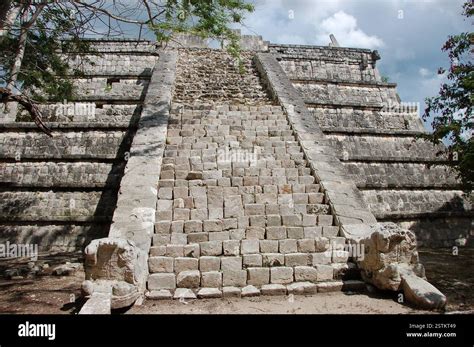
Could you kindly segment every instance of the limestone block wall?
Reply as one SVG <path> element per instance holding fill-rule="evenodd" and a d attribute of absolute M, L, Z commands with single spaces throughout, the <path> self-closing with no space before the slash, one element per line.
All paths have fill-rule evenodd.
<path fill-rule="evenodd" d="M 86 102 L 77 102 L 71 103 L 66 101 L 49 104 L 42 104 L 38 106 L 42 114 L 44 121 L 54 123 L 49 126 L 54 127 L 56 123 L 81 123 L 73 125 L 92 127 L 90 126 L 103 127 L 124 127 L 128 125 L 132 125 L 136 123 L 140 115 L 142 107 L 140 104 L 114 104 L 106 103 L 112 101 L 102 100 L 104 101 Z M 24 110 L 20 110 L 17 119 L 17 123 L 30 121 L 30 115 Z"/>
<path fill-rule="evenodd" d="M 156 51 L 159 45 L 155 42 L 147 41 L 142 41 L 122 39 L 112 40 L 113 39 L 105 40 L 92 40 L 87 40 L 91 48 L 92 52 L 97 53 L 103 54 L 110 53 L 116 53 L 126 55 L 139 53 L 144 54 L 156 55 Z"/>
<path fill-rule="evenodd" d="M 308 104 L 322 105 L 335 104 L 343 106 L 349 105 L 352 106 L 362 106 L 383 107 L 384 102 L 398 103 L 397 96 L 394 88 L 368 86 L 364 85 L 347 85 L 320 83 L 308 83 L 294 82 L 293 85 L 302 95 Z"/>
<path fill-rule="evenodd" d="M 416 232 L 420 244 L 428 246 L 452 246 L 456 244 L 465 244 L 473 235 L 472 224 L 467 222 L 473 218 L 472 206 L 464 199 L 459 189 L 459 182 L 446 163 L 447 158 L 435 154 L 443 148 L 415 138 L 416 134 L 421 134 L 425 131 L 417 110 L 411 105 L 402 104 L 396 92 L 396 84 L 383 82 L 376 68 L 376 62 L 379 58 L 378 53 L 368 50 L 331 47 L 280 45 L 269 45 L 270 51 L 275 54 L 281 66 L 305 101 L 338 157 L 343 163 L 348 174 L 362 191 L 365 201 L 379 221 L 393 221 Z"/>
<path fill-rule="evenodd" d="M 138 102 L 143 99 L 148 85 L 148 80 L 143 78 L 130 78 L 124 79 L 118 78 L 114 79 L 110 79 L 102 77 L 94 77 L 86 79 L 74 79 L 75 97 L 75 101 L 93 101 L 97 100 L 116 101 L 131 101 Z"/>
<path fill-rule="evenodd" d="M 400 133 L 410 133 L 414 134 L 422 132 L 424 129 L 418 114 L 414 112 L 392 112 L 368 109 L 349 107 L 309 107 L 313 115 L 317 120 L 323 130 L 328 133 L 340 131 L 342 133 L 346 132 L 369 133 L 389 133 L 395 130 Z"/>
<path fill-rule="evenodd" d="M 22 132 L 24 133 L 10 131 L 1 133 L 2 143 L 2 151 L 0 158 L 22 161 L 22 160 L 35 159 L 114 159 L 118 156 L 122 158 L 125 152 L 121 146 L 126 147 L 130 140 L 127 136 L 126 130 L 114 130 L 110 131 L 99 130 L 81 131 L 57 131 L 54 137 L 49 137 L 37 131 L 33 132 Z"/>
<path fill-rule="evenodd" d="M 110 162 L 52 162 L 42 161 L 38 162 L 34 161 L 17 161 L 13 162 L 4 162 L 0 168 L 0 185 L 3 187 L 7 186 L 11 187 L 15 186 L 22 187 L 26 186 L 44 188 L 67 187 L 83 187 L 84 185 L 91 188 L 116 187 L 120 181 L 124 164 L 116 165 Z"/>
<path fill-rule="evenodd" d="M 158 58 L 156 55 L 152 55 L 145 52 L 131 52 L 125 55 L 113 53 L 90 54 L 74 55 L 76 56 L 66 55 L 64 58 L 68 63 L 71 69 L 80 71 L 82 74 L 90 76 L 133 76 L 150 77 L 152 73 L 152 68 L 155 64 Z"/>
<path fill-rule="evenodd" d="M 436 156 L 436 149 L 432 144 L 422 140 L 416 140 L 412 137 L 407 136 L 350 134 L 331 133 L 326 135 L 340 158 L 346 161 L 364 161 L 368 160 L 381 161 L 421 162 L 431 162 L 442 161 L 443 159 Z"/>
<path fill-rule="evenodd" d="M 38 130 L 24 110 L 19 110 L 15 122 L 3 122 L 0 126 L 0 231 L 0 242 L 37 243 L 41 251 L 68 251 L 79 250 L 93 239 L 106 236 L 109 230 L 117 200 L 117 194 L 127 160 L 130 156 L 130 148 L 142 110 L 143 97 L 146 93 L 150 76 L 158 57 L 155 44 L 147 42 L 119 41 L 106 42 L 100 41 L 91 41 L 92 49 L 90 53 L 80 56 L 73 54 L 66 56 L 74 68 L 81 68 L 85 76 L 78 78 L 73 76 L 76 98 L 60 103 L 46 103 L 39 106 L 46 123 L 53 131 L 53 137 L 49 137 Z"/>
<path fill-rule="evenodd" d="M 311 46 L 283 45 L 275 45 L 271 44 L 269 47 L 270 52 L 276 54 L 283 68 L 291 80 L 300 80 L 298 79 L 313 80 L 328 79 L 332 81 L 357 82 L 375 82 L 380 83 L 381 81 L 375 68 L 375 64 L 377 57 L 370 50 L 343 48 L 335 48 Z"/>
<path fill-rule="evenodd" d="M 367 162 L 347 161 L 344 164 L 347 171 L 350 176 L 357 184 L 358 188 L 396 188 L 401 186 L 405 188 L 436 188 L 441 189 L 452 188 L 456 189 L 459 185 L 458 181 L 452 173 L 452 169 L 442 163 L 437 164 L 418 162 L 419 163 L 407 162 Z"/>

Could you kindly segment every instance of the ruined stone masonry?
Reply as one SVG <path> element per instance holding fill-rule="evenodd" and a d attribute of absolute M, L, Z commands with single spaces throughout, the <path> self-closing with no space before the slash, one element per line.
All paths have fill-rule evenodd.
<path fill-rule="evenodd" d="M 416 246 L 463 246 L 472 242 L 472 210 L 459 189 L 459 184 L 432 145 L 413 138 L 425 130 L 415 110 L 401 109 L 395 83 L 383 83 L 376 68 L 377 51 L 335 47 L 272 45 L 258 37 L 243 36 L 243 74 L 225 51 L 207 48 L 205 40 L 181 36 L 181 44 L 162 48 L 151 42 L 119 41 L 92 41 L 95 53 L 70 58 L 73 65 L 81 68 L 85 75 L 74 80 L 77 90 L 75 102 L 85 103 L 81 109 L 49 103 L 40 106 L 55 135 L 52 139 L 41 133 L 20 109 L 14 120 L 5 116 L 0 126 L 1 242 L 38 243 L 42 251 L 85 249 L 86 278 L 82 291 L 92 298 L 86 312 L 105 296 L 113 309 L 130 305 L 146 293 L 150 299 L 297 294 L 324 292 L 360 285 L 360 277 L 382 289 L 405 290 L 411 301 L 428 308 L 444 306 L 443 295 L 427 283 L 416 253 Z M 362 250 L 362 255 L 349 252 L 354 249 Z"/>

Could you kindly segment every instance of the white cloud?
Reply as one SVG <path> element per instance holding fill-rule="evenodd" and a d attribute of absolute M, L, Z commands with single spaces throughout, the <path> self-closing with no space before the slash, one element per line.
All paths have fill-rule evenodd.
<path fill-rule="evenodd" d="M 319 24 L 315 25 L 318 33 L 316 39 L 319 44 L 326 45 L 329 43 L 329 35 L 334 34 L 340 45 L 345 47 L 368 48 L 372 49 L 385 46 L 383 40 L 374 35 L 375 36 L 368 35 L 357 26 L 357 19 L 353 16 L 342 11 L 338 11 L 331 16 L 325 19 Z"/>
<path fill-rule="evenodd" d="M 421 77 L 427 77 L 433 74 L 427 69 L 422 67 L 419 69 L 419 73 Z"/>

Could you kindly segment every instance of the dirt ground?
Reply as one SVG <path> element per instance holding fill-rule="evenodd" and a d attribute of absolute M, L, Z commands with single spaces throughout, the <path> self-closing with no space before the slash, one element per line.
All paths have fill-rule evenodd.
<path fill-rule="evenodd" d="M 206 314 L 210 313 L 221 314 L 326 314 L 395 314 L 430 313 L 399 304 L 394 293 L 372 292 L 367 291 L 362 293 L 323 293 L 310 296 L 284 296 L 235 299 L 217 299 L 184 301 L 146 301 L 140 306 L 136 306 L 126 311 L 116 312 L 130 314 Z M 76 314 L 84 302 L 80 297 L 80 286 L 84 278 L 84 272 L 79 271 L 73 276 L 41 276 L 29 279 L 0 280 L 0 314 Z M 449 250 L 424 250 L 420 252 L 420 257 L 426 268 L 429 281 L 446 294 L 448 299 L 447 312 L 458 311 L 474 311 L 474 280 L 472 274 L 474 259 L 474 250 L 462 250 L 459 255 L 453 256 Z"/>
<path fill-rule="evenodd" d="M 147 301 L 143 306 L 135 306 L 126 313 L 130 314 L 253 314 L 388 314 L 398 314 L 425 313 L 399 304 L 389 298 L 381 296 L 377 297 L 364 294 L 355 294 L 349 295 L 339 292 L 337 293 L 323 293 L 310 296 L 295 295 L 270 297 L 264 296 L 252 298 L 212 299 L 185 301 L 181 302 L 176 300 L 158 301 Z"/>

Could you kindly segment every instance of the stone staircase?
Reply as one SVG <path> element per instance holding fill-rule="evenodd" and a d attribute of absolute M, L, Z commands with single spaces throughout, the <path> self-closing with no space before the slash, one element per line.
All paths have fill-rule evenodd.
<path fill-rule="evenodd" d="M 330 288 L 340 289 L 343 282 L 333 281 L 343 269 L 347 269 L 348 252 L 342 251 L 331 252 L 335 245 L 344 246 L 345 238 L 338 237 L 339 227 L 333 225 L 333 217 L 289 124 L 281 107 L 275 105 L 264 93 L 257 74 L 251 63 L 250 54 L 245 55 L 246 74 L 240 75 L 224 52 L 208 50 L 181 50 L 178 62 L 174 101 L 170 118 L 159 184 L 155 231 L 150 251 L 148 287 L 150 298 L 169 298 L 175 290 L 175 297 L 215 297 L 229 295 L 285 294 L 289 292 L 303 291 L 309 293 Z M 222 104 L 222 93 L 214 91 L 227 87 L 234 88 L 227 104 Z M 239 95 L 240 105 L 235 102 L 234 95 Z M 205 80 L 195 81 L 205 76 Z"/>

